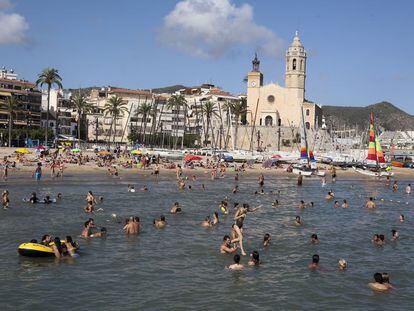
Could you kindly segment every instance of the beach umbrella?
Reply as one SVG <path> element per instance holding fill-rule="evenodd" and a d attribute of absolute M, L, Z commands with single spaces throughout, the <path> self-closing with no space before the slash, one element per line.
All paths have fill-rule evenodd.
<path fill-rule="evenodd" d="M 134 150 L 133 151 L 132 149 L 131 154 L 142 155 L 143 153 L 143 152 L 137 149 Z"/>
<path fill-rule="evenodd" d="M 45 150 L 45 147 L 41 145 L 39 146 L 38 147 L 37 145 L 36 150 Z"/>
<path fill-rule="evenodd" d="M 81 152 L 82 151 L 78 148 L 75 148 L 70 151 L 76 153 Z"/>
<path fill-rule="evenodd" d="M 197 161 L 202 160 L 202 157 L 194 155 L 191 155 L 189 154 L 185 156 L 184 159 L 186 161 Z"/>
<path fill-rule="evenodd" d="M 26 154 L 30 153 L 28 149 L 26 148 L 18 148 L 14 151 L 17 153 Z"/>

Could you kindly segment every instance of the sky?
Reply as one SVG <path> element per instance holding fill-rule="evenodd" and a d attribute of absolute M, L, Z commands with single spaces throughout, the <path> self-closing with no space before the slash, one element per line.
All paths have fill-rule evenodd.
<path fill-rule="evenodd" d="M 414 10 L 414 1 L 358 0 L 336 1 L 327 0 L 265 1 L 243 0 L 87 0 L 58 1 L 54 0 L 0 0 L 0 66 L 14 69 L 20 77 L 34 82 L 43 68 L 53 67 L 59 70 L 65 88 L 73 88 L 108 85 L 136 89 L 148 89 L 177 84 L 192 86 L 204 83 L 212 83 L 234 94 L 246 93 L 246 86 L 243 79 L 251 69 L 251 61 L 257 51 L 261 62 L 260 67 L 266 83 L 275 82 L 284 85 L 284 53 L 297 30 L 308 55 L 307 65 L 306 98 L 322 105 L 363 106 L 382 101 L 388 101 L 414 115 L 413 85 L 414 51 L 414 20 L 411 15 Z"/>

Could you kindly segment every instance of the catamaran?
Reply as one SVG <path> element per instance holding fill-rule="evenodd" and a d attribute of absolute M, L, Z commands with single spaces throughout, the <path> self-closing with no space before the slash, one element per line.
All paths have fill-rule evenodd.
<path fill-rule="evenodd" d="M 391 167 L 386 164 L 385 160 L 381 145 L 379 139 L 375 136 L 374 117 L 371 111 L 370 118 L 369 138 L 368 153 L 367 157 L 361 165 L 353 167 L 356 172 L 373 177 L 392 176 L 393 172 L 390 171 Z"/>

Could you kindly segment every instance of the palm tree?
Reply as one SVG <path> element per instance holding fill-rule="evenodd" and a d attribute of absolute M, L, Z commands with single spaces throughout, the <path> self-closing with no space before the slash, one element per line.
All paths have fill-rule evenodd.
<path fill-rule="evenodd" d="M 148 103 L 145 102 L 138 107 L 135 112 L 136 117 L 139 117 L 137 116 L 142 115 L 141 127 L 142 129 L 142 124 L 144 124 L 144 130 L 143 139 L 143 143 L 145 143 L 145 139 L 147 123 L 147 118 L 151 113 L 152 109 L 152 105 Z"/>
<path fill-rule="evenodd" d="M 47 146 L 48 142 L 48 135 L 49 119 L 50 97 L 50 91 L 53 85 L 56 85 L 60 90 L 62 87 L 62 79 L 58 73 L 58 70 L 53 68 L 45 68 L 38 76 L 38 78 L 36 82 L 36 85 L 42 87 L 43 87 L 46 83 L 48 92 L 47 103 L 46 127 L 45 132 L 45 143 Z"/>
<path fill-rule="evenodd" d="M 112 116 L 111 130 L 113 125 L 114 128 L 114 134 L 113 141 L 115 144 L 116 130 L 116 122 L 118 117 L 124 113 L 127 112 L 127 106 L 126 108 L 127 103 L 123 101 L 122 97 L 116 95 L 111 97 L 110 97 L 108 101 L 104 106 L 105 116 L 109 116 L 108 115 Z"/>
<path fill-rule="evenodd" d="M 7 99 L 1 105 L 3 109 L 7 110 L 9 116 L 8 125 L 8 146 L 11 147 L 12 135 L 13 118 L 13 114 L 15 114 L 19 103 L 17 97 L 13 96 L 9 96 L 11 97 L 7 97 Z"/>
<path fill-rule="evenodd" d="M 81 89 L 79 89 L 79 93 L 74 96 L 72 103 L 73 107 L 76 109 L 77 113 L 77 118 L 78 126 L 77 124 L 78 132 L 78 143 L 80 148 L 81 134 L 81 130 L 80 132 L 81 126 L 81 122 L 86 114 L 90 112 L 91 111 L 93 107 L 91 103 L 87 102 L 87 98 L 86 94 L 81 91 Z"/>
<path fill-rule="evenodd" d="M 216 107 L 214 102 L 208 101 L 204 103 L 201 108 L 203 114 L 205 115 L 206 121 L 205 143 L 206 146 L 207 144 L 208 138 L 208 134 L 211 127 L 213 141 L 214 139 L 214 132 L 212 126 L 211 120 L 213 116 L 218 116 L 217 108 Z"/>
<path fill-rule="evenodd" d="M 247 111 L 247 103 L 246 98 L 242 98 L 240 101 L 228 103 L 228 107 L 233 117 L 235 125 L 235 128 L 233 142 L 233 149 L 237 148 L 236 147 L 238 135 L 238 131 L 239 121 L 240 117 L 244 115 Z"/>
<path fill-rule="evenodd" d="M 168 101 L 167 108 L 175 111 L 175 129 L 176 133 L 175 138 L 174 148 L 175 150 L 177 145 L 178 139 L 178 123 L 179 115 L 181 107 L 185 105 L 186 101 L 184 96 L 180 94 L 180 95 L 175 94 L 170 97 Z"/>

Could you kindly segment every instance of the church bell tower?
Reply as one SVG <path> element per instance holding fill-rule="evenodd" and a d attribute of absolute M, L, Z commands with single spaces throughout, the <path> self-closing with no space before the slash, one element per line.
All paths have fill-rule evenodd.
<path fill-rule="evenodd" d="M 293 41 L 286 52 L 286 62 L 285 83 L 285 87 L 289 89 L 297 89 L 299 96 L 304 97 L 305 89 L 306 67 L 306 52 L 299 38 L 297 30 L 296 32 Z"/>

